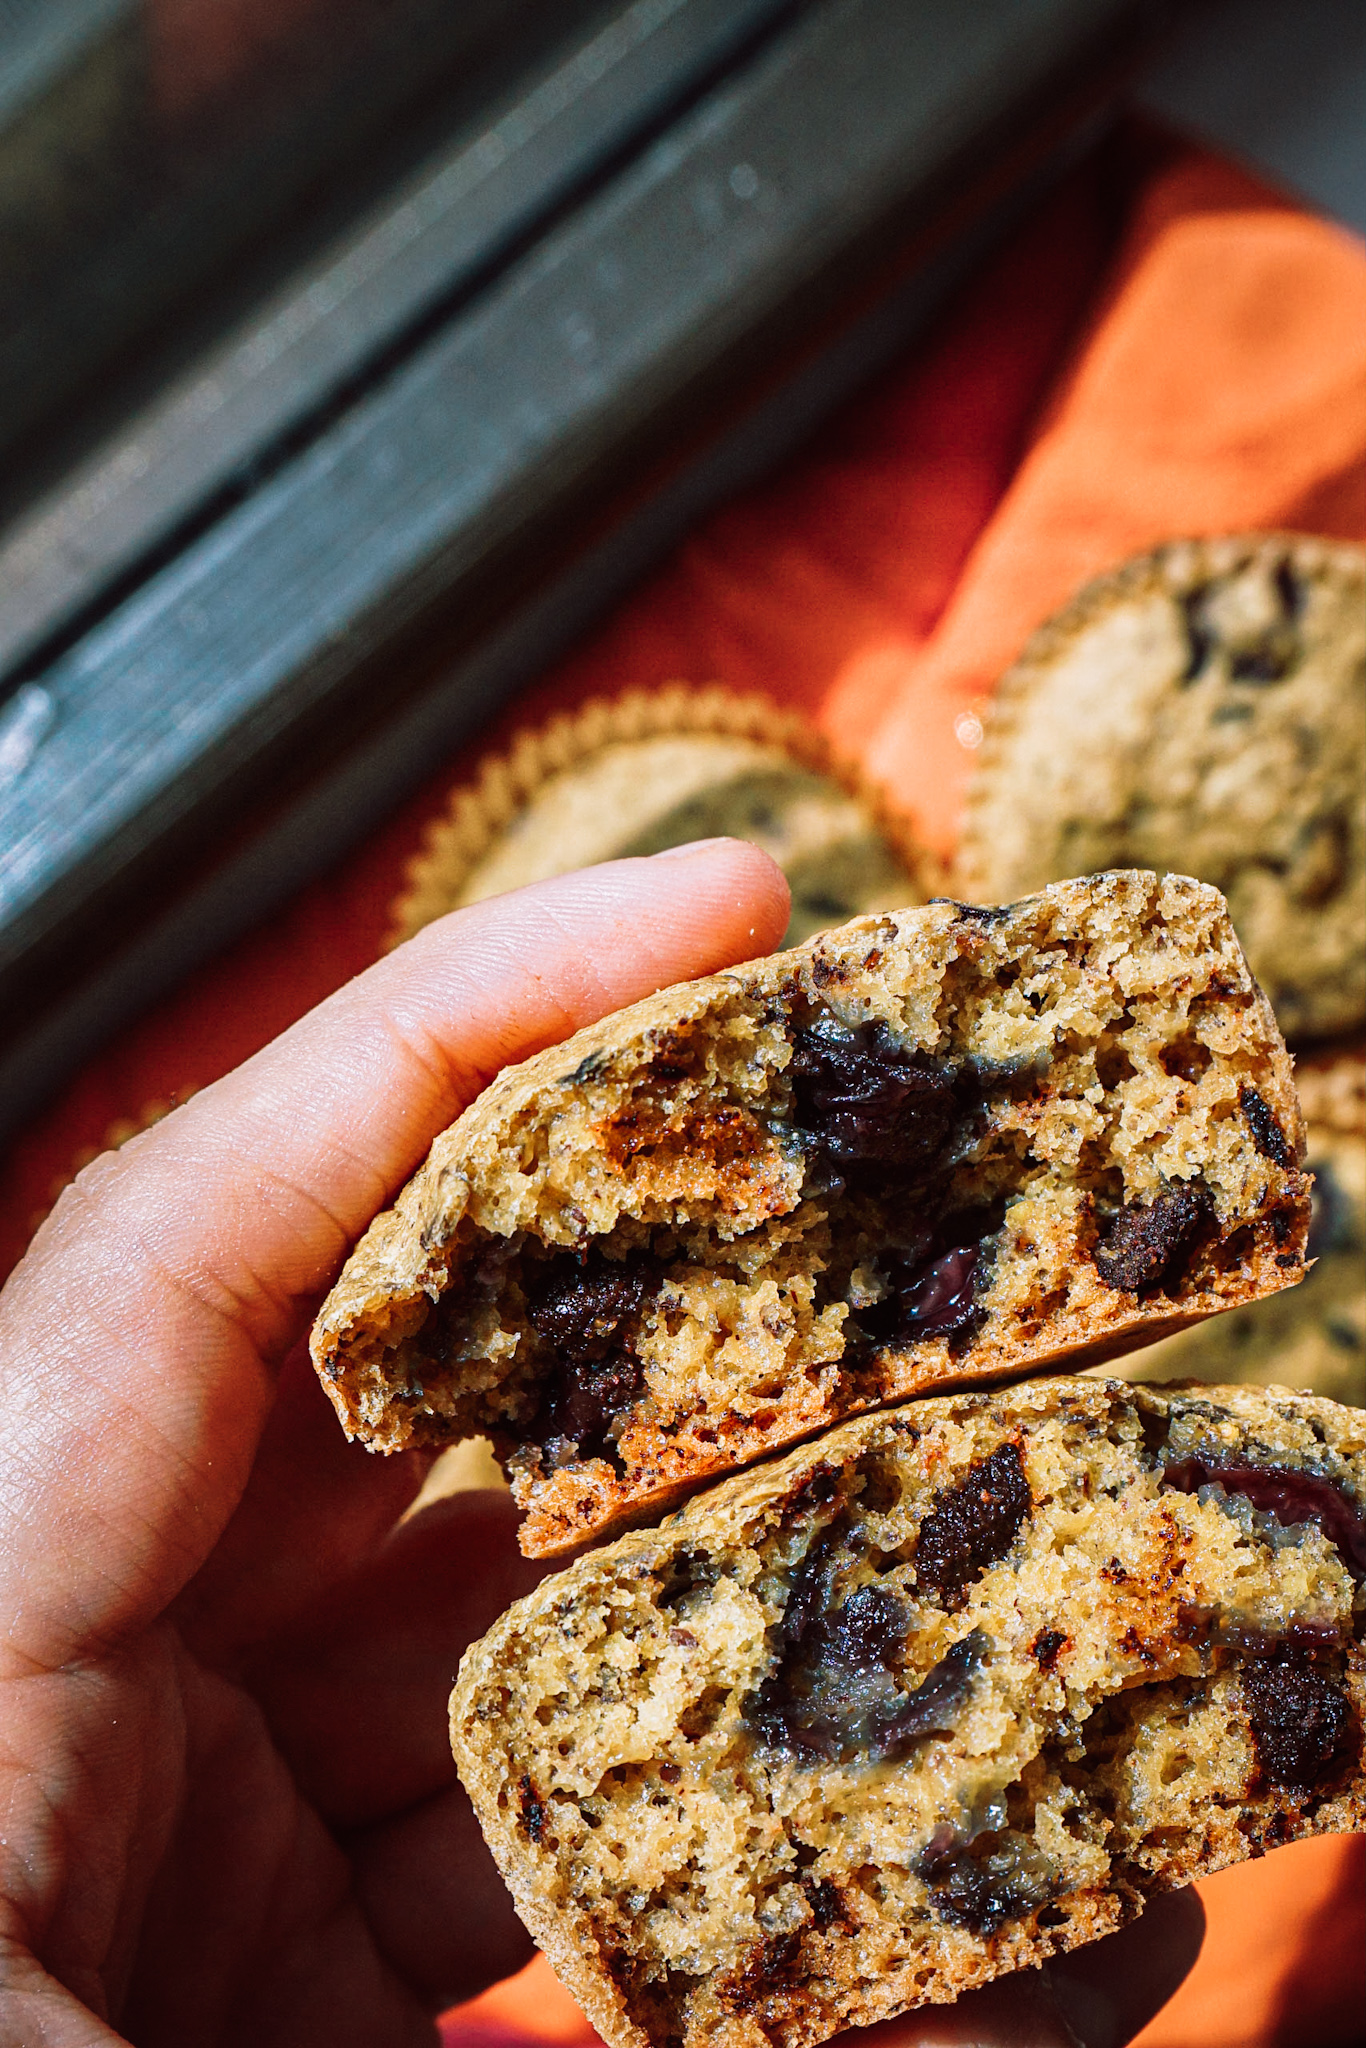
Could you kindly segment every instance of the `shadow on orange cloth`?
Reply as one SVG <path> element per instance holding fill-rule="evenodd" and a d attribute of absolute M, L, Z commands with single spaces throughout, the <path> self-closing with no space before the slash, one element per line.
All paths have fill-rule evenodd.
<path fill-rule="evenodd" d="M 1084 338 L 1079 360 L 968 560 L 950 602 L 895 700 L 860 748 L 866 765 L 897 798 L 909 799 L 927 844 L 951 854 L 973 754 L 955 735 L 955 722 L 983 700 L 1035 628 L 1094 574 L 1163 539 L 1249 528 L 1289 527 L 1357 538 L 1366 526 L 1366 252 L 1347 232 L 1288 208 L 1221 163 L 1197 158 L 1160 179 L 1139 207 L 1106 310 Z"/>
<path fill-rule="evenodd" d="M 776 478 L 717 515 L 484 737 L 501 745 L 514 725 L 597 692 L 717 678 L 803 709 L 846 751 L 857 752 L 947 852 L 971 758 L 954 736 L 953 719 L 980 702 L 1026 635 L 1084 577 L 1167 535 L 1285 523 L 1353 538 L 1366 531 L 1366 251 L 1215 158 L 1168 150 L 1157 172 L 1095 157 L 1060 186 L 901 365 L 844 412 Z M 449 763 L 368 844 L 109 1042 L 15 1146 L 0 1191 L 0 1271 L 16 1259 L 54 1183 L 118 1119 L 227 1071 L 376 956 L 407 858 L 456 777 L 475 771 L 478 747 Z M 1206 1884 L 1212 1932 L 1197 1970 L 1145 2035 L 1144 2048 L 1338 2048 L 1360 2035 L 1362 1845 L 1328 1840 L 1300 1844 Z M 585 2023 L 539 1962 L 450 2021 L 450 2038 L 476 2048 L 527 2036 L 565 2044 L 590 2038 Z"/>

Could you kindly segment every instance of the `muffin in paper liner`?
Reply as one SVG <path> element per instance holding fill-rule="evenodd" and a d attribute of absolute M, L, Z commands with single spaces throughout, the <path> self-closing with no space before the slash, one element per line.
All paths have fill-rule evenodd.
<path fill-rule="evenodd" d="M 1004 902 L 1063 878 L 1128 866 L 1194 874 L 1225 894 L 1238 936 L 1289 1040 L 1329 1040 L 1359 1032 L 1366 1023 L 1366 549 L 1299 533 L 1250 533 L 1170 542 L 1090 582 L 1034 634 L 995 690 L 968 798 L 956 868 L 958 892 L 982 903 Z"/>
<path fill-rule="evenodd" d="M 459 789 L 409 868 L 407 887 L 394 905 L 390 943 L 398 943 L 449 910 L 604 860 L 650 854 L 697 839 L 726 835 L 756 842 L 784 868 L 794 900 L 785 946 L 857 914 L 925 901 L 938 877 L 908 828 L 852 766 L 839 760 L 807 722 L 760 697 L 676 682 L 660 689 L 596 699 L 519 734 L 508 750 L 485 761 L 472 785 Z"/>

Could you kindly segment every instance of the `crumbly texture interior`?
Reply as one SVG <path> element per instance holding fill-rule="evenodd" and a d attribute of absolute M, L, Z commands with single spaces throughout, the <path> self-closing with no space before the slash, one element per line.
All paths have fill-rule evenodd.
<path fill-rule="evenodd" d="M 1113 1929 L 1154 1894 L 1302 1835 L 1366 1826 L 1362 1570 L 1366 1570 L 1366 1417 L 1313 1397 L 1242 1388 L 1148 1389 L 1070 1377 L 922 1401 L 846 1424 L 801 1451 L 715 1488 L 657 1529 L 629 1534 L 547 1580 L 467 1652 L 451 1705 L 455 1759 L 523 1919 L 612 2048 L 791 2048 L 961 1991 Z"/>
<path fill-rule="evenodd" d="M 1360 547 L 1293 535 L 1254 535 L 1169 545 L 1097 581 L 1033 637 L 994 699 L 968 802 L 956 885 L 976 900 L 1001 902 L 1059 877 L 1129 864 L 1194 873 L 1223 890 L 1241 941 L 1288 1037 L 1359 1030 L 1366 1011 L 1366 560 Z"/>
<path fill-rule="evenodd" d="M 1300 1286 L 1203 1322 L 1131 1355 L 1119 1368 L 1124 1378 L 1147 1383 L 1192 1378 L 1209 1383 L 1277 1384 L 1316 1393 L 1359 1408 L 1366 1407 L 1366 1138 L 1309 1124 L 1306 1167 L 1313 1179 L 1312 1216 L 1307 1250 L 1311 1268 Z"/>
<path fill-rule="evenodd" d="M 523 1548 L 545 1554 L 658 1512 L 690 1489 L 859 1411 L 941 1386 L 1102 1359 L 1299 1279 L 1309 1216 L 1300 1119 L 1287 1055 L 1215 891 L 1182 878 L 1123 873 L 1060 885 L 1007 910 L 984 912 L 950 902 L 853 923 L 796 952 L 662 994 L 503 1076 L 441 1140 L 396 1207 L 368 1232 L 318 1319 L 313 1356 L 346 1427 L 380 1450 L 488 1434 L 526 1511 Z"/>

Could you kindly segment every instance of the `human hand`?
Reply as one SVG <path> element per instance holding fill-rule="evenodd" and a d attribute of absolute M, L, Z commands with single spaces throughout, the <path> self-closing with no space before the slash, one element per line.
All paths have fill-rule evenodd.
<path fill-rule="evenodd" d="M 400 1523 L 430 1462 L 417 1453 L 383 1461 L 345 1444 L 308 1364 L 301 1339 L 346 1250 L 447 1125 L 500 1068 L 656 987 L 772 948 L 787 916 L 782 877 L 755 849 L 722 842 L 651 860 L 618 863 L 442 919 L 149 1133 L 91 1165 L 64 1196 L 0 1298 L 0 1643 L 0 2048 L 161 2048 L 161 2044 L 431 2047 L 433 2012 L 517 1967 L 530 1952 L 452 1773 L 444 1703 L 461 1650 L 536 1575 L 515 1550 L 511 1504 L 496 1494 L 456 1495 Z M 1003 2048 L 1056 2048 L 1056 1985 L 1106 1981 L 1106 1944 L 1038 1973 L 895 2025 L 898 2045 L 989 2041 Z M 1086 2048 L 1119 2048 L 1193 1957 L 1188 1908 L 1173 1927 L 1152 1914 L 1130 1933 L 1106 2036 L 1086 2025 Z"/>

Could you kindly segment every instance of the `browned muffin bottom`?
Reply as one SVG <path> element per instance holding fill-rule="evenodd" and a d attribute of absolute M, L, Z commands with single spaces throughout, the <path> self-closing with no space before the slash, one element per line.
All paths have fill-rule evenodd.
<path fill-rule="evenodd" d="M 847 1423 L 794 1454 L 710 1490 L 664 1524 L 588 1554 L 510 1610 L 466 1656 L 451 1704 L 459 1770 L 523 1919 L 613 2048 L 791 2048 L 961 1991 L 1113 1929 L 1155 1894 L 1299 1836 L 1366 1826 L 1362 1747 L 1366 1417 L 1279 1389 L 1144 1388 L 1067 1377 L 922 1401 Z"/>
<path fill-rule="evenodd" d="M 660 1511 L 692 1487 L 863 1409 L 945 1385 L 1106 1358 L 1299 1278 L 1309 1213 L 1300 1121 L 1287 1055 L 1215 891 L 1184 879 L 1118 874 L 1058 885 L 1016 906 L 988 911 L 948 902 L 856 922 L 799 950 L 654 997 L 503 1076 L 434 1147 L 426 1167 L 359 1246 L 318 1320 L 313 1355 L 346 1428 L 381 1450 L 488 1434 L 526 1511 L 523 1547 L 544 1554 Z"/>

